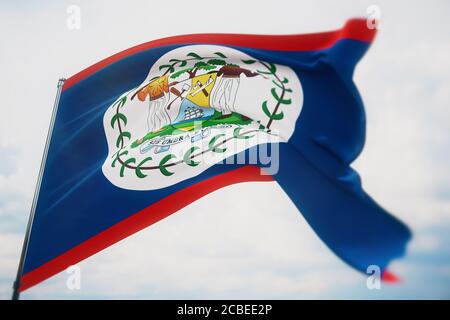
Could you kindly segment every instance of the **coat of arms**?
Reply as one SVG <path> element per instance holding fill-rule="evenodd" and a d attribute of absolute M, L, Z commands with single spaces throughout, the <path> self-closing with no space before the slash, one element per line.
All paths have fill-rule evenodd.
<path fill-rule="evenodd" d="M 147 77 L 142 84 L 119 97 L 105 113 L 104 123 L 109 149 L 108 157 L 103 166 L 104 175 L 114 184 L 125 189 L 142 190 L 158 189 L 197 175 L 212 165 L 256 145 L 274 142 L 287 141 L 292 134 L 301 109 L 303 96 L 299 79 L 293 70 L 288 67 L 256 59 L 233 48 L 209 45 L 196 45 L 177 48 L 164 55 L 152 66 Z"/>

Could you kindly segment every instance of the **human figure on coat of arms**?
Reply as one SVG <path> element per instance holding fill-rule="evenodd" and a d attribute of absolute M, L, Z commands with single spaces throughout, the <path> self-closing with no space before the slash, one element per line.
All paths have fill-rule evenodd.
<path fill-rule="evenodd" d="M 158 132 L 168 125 L 196 120 L 205 120 L 213 116 L 216 111 L 220 113 L 219 117 L 222 119 L 228 117 L 235 111 L 235 101 L 237 96 L 242 74 L 248 77 L 254 77 L 261 74 L 242 68 L 236 65 L 223 65 L 218 70 L 214 70 L 200 75 L 195 75 L 198 70 L 188 71 L 189 77 L 185 80 L 169 82 L 169 74 L 167 74 L 154 78 L 146 85 L 137 90 L 132 97 L 132 100 L 136 95 L 141 102 L 148 100 L 147 132 Z M 176 102 L 180 105 L 178 113 L 175 117 L 170 115 L 171 106 Z M 175 97 L 171 100 L 172 93 Z"/>

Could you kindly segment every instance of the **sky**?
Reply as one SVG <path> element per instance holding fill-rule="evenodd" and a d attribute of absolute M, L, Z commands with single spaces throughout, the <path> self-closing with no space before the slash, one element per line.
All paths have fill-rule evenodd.
<path fill-rule="evenodd" d="M 368 7 L 376 5 L 381 14 L 380 29 L 375 42 L 357 67 L 354 78 L 365 104 L 367 117 L 367 137 L 365 149 L 352 166 L 361 174 L 364 189 L 380 204 L 405 222 L 414 232 L 406 256 L 394 262 L 390 269 L 403 279 L 396 285 L 382 284 L 381 290 L 368 290 L 366 283 L 367 277 L 350 268 L 329 251 L 276 183 L 247 183 L 224 188 L 201 199 L 160 222 L 124 240 L 78 264 L 81 275 L 81 289 L 71 289 L 66 285 L 70 274 L 63 272 L 24 293 L 22 299 L 230 299 L 450 299 L 450 293 L 450 73 L 450 26 L 447 22 L 450 1 L 281 1 L 233 1 L 191 4 L 187 1 L 141 1 L 0 1 L 0 155 L 0 299 L 9 299 L 37 178 L 58 79 L 69 76 L 102 59 L 134 45 L 170 35 L 204 32 L 273 34 L 305 33 L 338 29 L 351 17 L 366 17 Z M 70 29 L 67 24 L 72 4 L 80 9 L 80 29 Z M 210 203 L 223 202 L 221 207 L 212 209 Z"/>

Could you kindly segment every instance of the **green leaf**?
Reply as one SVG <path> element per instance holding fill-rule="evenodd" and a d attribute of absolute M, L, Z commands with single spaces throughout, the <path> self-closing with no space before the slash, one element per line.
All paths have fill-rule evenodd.
<path fill-rule="evenodd" d="M 270 72 L 258 70 L 255 71 L 258 72 L 260 74 L 272 75 L 272 73 Z"/>
<path fill-rule="evenodd" d="M 174 158 L 176 158 L 176 156 L 172 154 L 168 154 L 161 160 L 159 164 L 159 168 L 162 174 L 166 176 L 170 176 L 173 175 L 173 172 L 169 172 L 164 166 L 168 161 Z"/>
<path fill-rule="evenodd" d="M 276 88 L 272 88 L 271 91 L 272 95 L 279 103 L 288 105 L 292 103 L 292 100 L 290 99 L 281 99 L 278 95 L 276 91 Z"/>
<path fill-rule="evenodd" d="M 120 101 L 119 104 L 119 108 L 122 108 L 123 107 L 127 100 L 127 96 L 123 96 Z"/>
<path fill-rule="evenodd" d="M 200 149 L 199 147 L 193 146 L 186 152 L 183 158 L 184 162 L 188 165 L 193 167 L 198 165 L 201 162 L 197 162 L 191 159 L 191 156 L 194 151 Z"/>
<path fill-rule="evenodd" d="M 120 149 L 116 154 L 116 156 L 114 160 L 112 161 L 111 166 L 111 167 L 115 167 L 116 162 L 118 161 L 121 156 L 126 155 L 128 154 L 128 150 L 127 152 L 126 150 L 121 153 L 120 154 Z"/>
<path fill-rule="evenodd" d="M 124 142 L 123 141 L 124 138 L 127 137 L 125 138 L 131 139 L 131 134 L 129 132 L 123 131 L 125 132 L 121 132 L 118 137 L 116 143 L 116 147 L 119 148 L 123 147 Z"/>
<path fill-rule="evenodd" d="M 216 55 L 223 58 L 227 58 L 223 53 L 219 52 L 215 52 Z"/>
<path fill-rule="evenodd" d="M 183 69 L 176 72 L 171 75 L 172 80 L 173 79 L 178 77 L 184 73 L 188 71 L 190 71 L 193 69 L 191 68 L 185 68 L 187 69 Z"/>
<path fill-rule="evenodd" d="M 182 60 L 177 59 L 173 58 L 175 59 L 170 59 L 169 62 L 179 62 Z"/>
<path fill-rule="evenodd" d="M 234 129 L 233 133 L 233 137 L 237 139 L 248 139 L 254 137 L 254 135 L 245 135 L 245 132 L 242 136 L 242 134 L 240 134 L 240 129 L 241 131 L 242 127 L 237 127 L 239 128 Z"/>
<path fill-rule="evenodd" d="M 275 74 L 277 70 L 276 65 L 272 63 L 269 63 L 271 73 Z"/>
<path fill-rule="evenodd" d="M 183 60 L 183 62 L 182 60 L 179 66 L 179 67 L 183 67 L 187 65 L 187 61 L 185 60 Z"/>
<path fill-rule="evenodd" d="M 141 169 L 142 165 L 146 163 L 148 161 L 153 159 L 151 157 L 147 157 L 141 161 L 136 167 L 135 172 L 137 176 L 137 177 L 141 178 L 145 178 L 147 175 L 143 173 Z"/>
<path fill-rule="evenodd" d="M 289 82 L 288 78 L 284 77 L 282 81 L 285 85 L 286 84 Z"/>
<path fill-rule="evenodd" d="M 207 66 L 206 65 L 208 64 L 202 61 L 200 61 L 196 63 L 195 62 L 194 67 L 200 68 L 199 67 Z"/>
<path fill-rule="evenodd" d="M 221 137 L 225 136 L 225 134 L 218 134 L 212 138 L 209 142 L 208 144 L 209 148 L 209 150 L 214 152 L 221 153 L 225 152 L 227 148 L 220 148 L 216 145 L 216 141 Z"/>
<path fill-rule="evenodd" d="M 252 64 L 256 62 L 256 60 L 248 59 L 250 60 L 240 60 L 245 64 Z"/>
<path fill-rule="evenodd" d="M 191 52 L 186 55 L 194 58 L 198 60 L 200 60 L 203 58 L 197 54 L 193 52 Z"/>
<path fill-rule="evenodd" d="M 130 158 L 124 161 L 120 170 L 120 177 L 124 177 L 124 171 L 127 165 L 129 165 L 131 163 L 135 163 L 136 161 L 136 159 L 134 158 Z"/>
<path fill-rule="evenodd" d="M 116 113 L 111 119 L 111 126 L 114 130 L 114 124 L 119 121 L 122 120 L 122 121 L 125 127 L 127 123 L 127 118 L 124 114 L 120 113 Z"/>
<path fill-rule="evenodd" d="M 273 80 L 271 81 L 278 87 L 283 90 L 284 89 L 283 85 L 278 82 L 279 81 Z"/>
<path fill-rule="evenodd" d="M 280 120 L 284 118 L 284 113 L 281 111 L 280 113 L 276 114 L 275 113 L 271 115 L 271 119 L 276 120 Z"/>
<path fill-rule="evenodd" d="M 225 65 L 226 63 L 226 61 L 219 59 L 211 59 L 207 61 L 208 64 L 217 65 Z"/>
<path fill-rule="evenodd" d="M 267 116 L 270 118 L 271 117 L 271 113 L 268 108 L 267 105 L 267 100 L 263 102 L 262 105 L 262 109 L 263 111 L 266 115 Z"/>
<path fill-rule="evenodd" d="M 198 67 L 199 70 L 211 70 L 216 68 L 216 66 L 212 65 L 210 65 L 206 64 L 206 65 Z"/>
<path fill-rule="evenodd" d="M 116 158 L 114 157 L 118 157 L 117 156 L 120 151 L 120 149 L 116 151 L 111 157 L 111 159 Z"/>
<path fill-rule="evenodd" d="M 172 65 L 170 65 L 164 64 L 166 65 L 161 65 L 159 68 L 160 72 L 162 69 L 168 69 L 170 73 L 171 72 L 174 72 L 174 69 Z"/>
<path fill-rule="evenodd" d="M 263 112 L 271 119 L 276 120 L 280 120 L 284 118 L 284 116 L 283 112 L 277 113 L 279 114 L 275 114 L 271 112 L 270 112 L 267 106 L 267 101 L 264 101 L 262 105 Z"/>
<path fill-rule="evenodd" d="M 271 81 L 279 88 L 285 91 L 286 92 L 292 92 L 292 89 L 284 87 L 281 83 L 281 82 L 274 80 Z"/>
<path fill-rule="evenodd" d="M 271 63 L 270 62 L 268 67 L 265 63 L 261 63 L 268 69 L 269 69 L 269 72 L 265 71 L 257 70 L 258 73 L 262 74 L 275 75 L 277 70 L 276 66 L 274 65 L 276 64 Z"/>
<path fill-rule="evenodd" d="M 122 108 L 125 103 L 127 99 L 127 96 L 123 96 L 123 97 L 118 99 L 112 106 L 113 107 L 115 107 L 117 104 L 118 108 Z"/>

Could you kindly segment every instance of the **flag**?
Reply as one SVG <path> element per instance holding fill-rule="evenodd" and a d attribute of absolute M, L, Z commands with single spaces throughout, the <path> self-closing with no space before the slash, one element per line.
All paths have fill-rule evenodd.
<path fill-rule="evenodd" d="M 365 118 L 363 104 L 352 78 L 355 66 L 371 44 L 376 32 L 361 19 L 353 19 L 336 31 L 299 35 L 196 34 L 171 37 L 149 42 L 126 50 L 99 62 L 67 79 L 62 89 L 43 171 L 19 288 L 25 290 L 65 269 L 179 210 L 205 195 L 228 185 L 250 181 L 277 181 L 322 241 L 340 258 L 362 273 L 371 265 L 379 266 L 384 275 L 390 262 L 403 254 L 411 235 L 407 227 L 383 209 L 363 191 L 359 175 L 349 166 L 362 150 L 365 138 Z"/>

